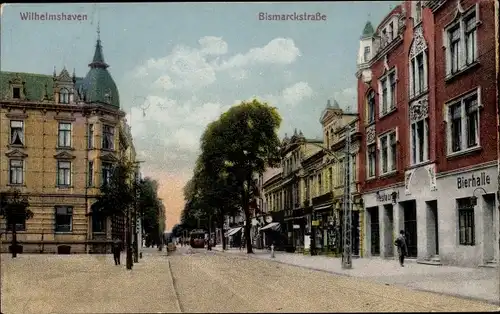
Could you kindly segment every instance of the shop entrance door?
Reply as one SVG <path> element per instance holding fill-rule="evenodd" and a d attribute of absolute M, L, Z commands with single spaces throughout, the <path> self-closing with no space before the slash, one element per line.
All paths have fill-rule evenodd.
<path fill-rule="evenodd" d="M 415 199 L 404 203 L 404 229 L 406 238 L 408 254 L 408 258 L 416 258 L 418 253 L 417 242 L 417 212 Z"/>

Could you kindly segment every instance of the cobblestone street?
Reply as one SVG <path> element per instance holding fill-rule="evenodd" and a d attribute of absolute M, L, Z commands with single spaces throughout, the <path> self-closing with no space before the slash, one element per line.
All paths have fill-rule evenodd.
<path fill-rule="evenodd" d="M 11 259 L 9 255 L 2 255 L 2 312 L 10 314 L 17 313 L 70 313 L 205 312 L 353 312 L 468 311 L 495 311 L 497 307 L 489 304 L 430 293 L 414 291 L 406 288 L 311 270 L 273 262 L 266 260 L 212 251 L 188 249 L 184 247 L 167 257 L 165 253 L 147 249 L 144 256 L 132 271 L 127 271 L 123 265 L 115 266 L 110 255 L 32 255 L 22 254 L 16 259 Z"/>

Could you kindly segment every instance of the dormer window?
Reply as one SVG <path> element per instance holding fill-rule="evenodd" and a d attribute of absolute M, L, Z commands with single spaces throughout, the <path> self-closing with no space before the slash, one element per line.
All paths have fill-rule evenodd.
<path fill-rule="evenodd" d="M 110 104 L 112 99 L 111 95 L 111 92 L 109 91 L 107 91 L 104 96 L 104 101 L 109 104 Z"/>
<path fill-rule="evenodd" d="M 69 104 L 69 91 L 67 89 L 63 88 L 60 90 L 59 97 L 59 103 L 64 104 Z"/>
<path fill-rule="evenodd" d="M 13 90 L 13 98 L 16 99 L 20 99 L 21 97 L 21 89 L 18 87 L 14 87 Z"/>
<path fill-rule="evenodd" d="M 388 40 L 391 41 L 394 39 L 394 29 L 393 22 L 390 22 L 389 24 L 387 34 L 388 32 Z"/>

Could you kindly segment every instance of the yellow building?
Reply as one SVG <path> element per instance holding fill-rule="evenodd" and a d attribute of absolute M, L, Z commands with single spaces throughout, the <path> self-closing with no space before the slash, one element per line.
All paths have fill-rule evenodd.
<path fill-rule="evenodd" d="M 107 69 L 108 65 L 104 61 L 101 44 L 98 38 L 89 71 L 84 79 L 69 74 L 65 68 L 57 75 L 56 71 L 51 75 L 5 72 L 0 72 L 0 144 L 1 150 L 0 175 L 0 192 L 15 188 L 29 197 L 30 208 L 34 213 L 34 217 L 18 227 L 18 239 L 25 252 L 54 252 L 63 246 L 71 246 L 71 252 L 84 252 L 92 250 L 92 243 L 110 239 L 110 222 L 99 221 L 86 216 L 99 191 L 99 187 L 105 180 L 109 180 L 113 163 L 118 160 L 123 141 L 131 143 L 131 137 L 127 138 L 122 122 L 125 115 L 120 109 L 118 89 Z M 9 243 L 11 239 L 10 232 L 2 235 L 2 243 Z M 2 218 L 2 231 L 7 226 Z"/>
<path fill-rule="evenodd" d="M 357 171 L 359 143 L 358 121 L 357 114 L 347 113 L 341 109 L 336 101 L 328 101 L 327 106 L 323 112 L 320 119 L 323 131 L 323 145 L 326 149 L 317 151 L 302 161 L 303 172 L 302 179 L 302 185 L 305 190 L 305 199 L 309 201 L 313 209 L 311 220 L 317 221 L 318 225 L 313 230 L 311 242 L 319 253 L 334 254 L 340 254 L 342 246 L 342 228 L 343 224 L 342 203 L 344 192 L 344 162 L 345 152 L 346 126 L 350 125 L 352 129 L 351 136 L 351 165 L 352 183 L 351 190 L 354 202 L 353 211 L 353 252 L 355 256 L 360 254 L 362 236 L 360 228 L 361 224 L 358 208 L 360 199 L 357 187 Z"/>

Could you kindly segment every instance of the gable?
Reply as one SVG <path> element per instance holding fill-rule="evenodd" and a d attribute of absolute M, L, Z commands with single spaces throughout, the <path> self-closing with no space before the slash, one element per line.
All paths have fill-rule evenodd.
<path fill-rule="evenodd" d="M 18 149 L 14 149 L 5 153 L 5 155 L 9 158 L 25 158 L 29 156 Z"/>
<path fill-rule="evenodd" d="M 59 153 L 55 155 L 54 154 L 54 158 L 59 159 L 73 159 L 76 157 L 68 152 L 64 151 Z"/>
<path fill-rule="evenodd" d="M 118 159 L 115 155 L 111 153 L 106 153 L 108 154 L 104 154 L 100 156 L 100 158 L 101 160 L 110 162 L 114 162 L 118 161 Z"/>

